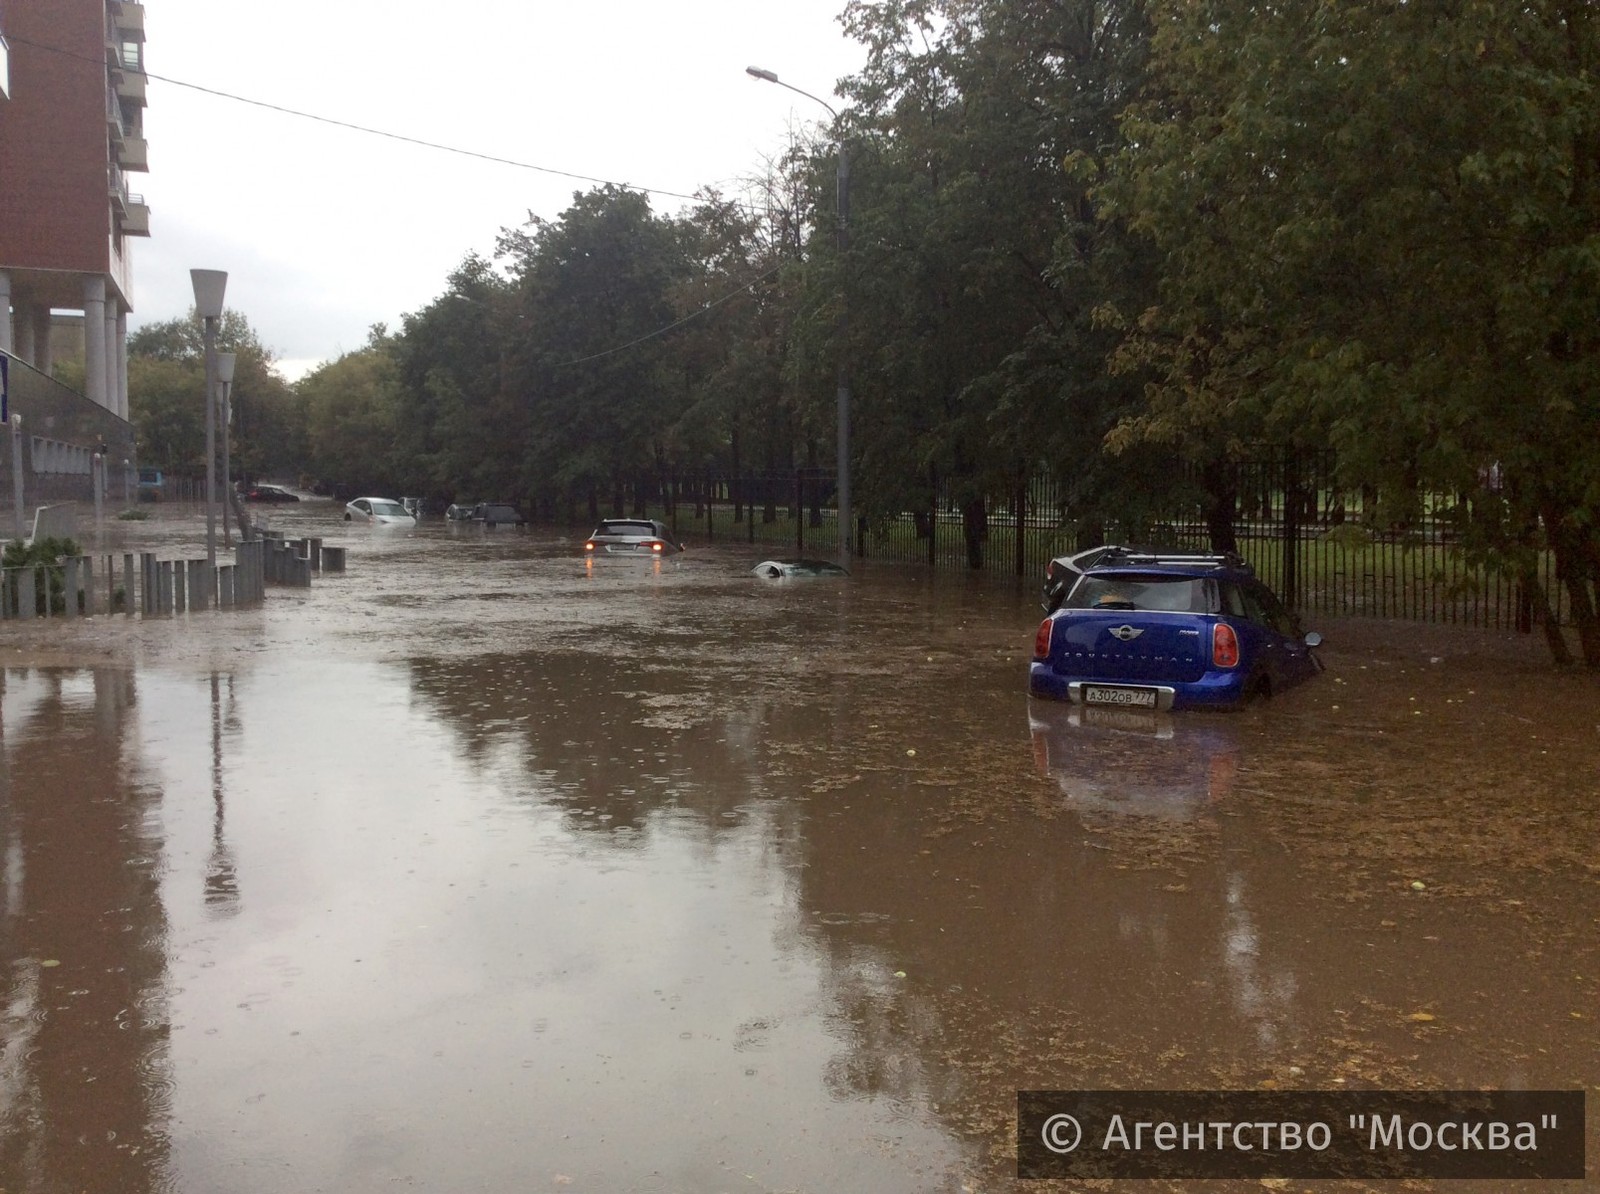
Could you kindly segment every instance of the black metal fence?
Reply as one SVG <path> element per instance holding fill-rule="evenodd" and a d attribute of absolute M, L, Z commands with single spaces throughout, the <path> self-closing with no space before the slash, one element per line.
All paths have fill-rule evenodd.
<path fill-rule="evenodd" d="M 1010 492 L 957 503 L 946 489 L 925 509 L 860 519 L 856 529 L 858 554 L 868 559 L 1037 578 L 1051 558 L 1109 540 L 1211 549 L 1218 517 L 1231 527 L 1237 550 L 1286 601 L 1306 613 L 1362 615 L 1530 631 L 1542 617 L 1539 604 L 1506 572 L 1468 561 L 1451 518 L 1456 495 L 1427 495 L 1405 525 L 1382 524 L 1377 494 L 1338 487 L 1330 454 L 1262 459 L 1234 466 L 1222 480 L 1222 509 L 1205 510 L 1197 476 L 1177 484 L 1166 517 L 1139 525 L 1081 523 L 1072 516 L 1064 483 L 1038 476 Z M 786 473 L 690 474 L 638 479 L 588 503 L 591 516 L 658 516 L 681 538 L 714 542 L 745 542 L 770 555 L 838 556 L 834 477 L 830 470 L 804 469 Z M 1556 621 L 1569 623 L 1567 600 L 1557 584 L 1548 552 L 1538 567 Z M 582 521 L 580 509 L 568 507 L 569 518 Z"/>

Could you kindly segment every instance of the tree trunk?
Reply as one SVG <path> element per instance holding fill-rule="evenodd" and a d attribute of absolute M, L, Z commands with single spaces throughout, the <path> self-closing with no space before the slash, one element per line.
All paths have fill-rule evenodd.
<path fill-rule="evenodd" d="M 1238 552 L 1234 516 L 1237 499 L 1237 470 L 1226 460 L 1214 460 L 1207 463 L 1202 470 L 1201 480 L 1205 495 L 1204 515 L 1212 550 L 1218 552 Z"/>
<path fill-rule="evenodd" d="M 963 530 L 969 570 L 981 570 L 984 566 L 984 545 L 988 535 L 987 512 L 985 499 L 981 495 L 966 502 L 963 507 Z"/>

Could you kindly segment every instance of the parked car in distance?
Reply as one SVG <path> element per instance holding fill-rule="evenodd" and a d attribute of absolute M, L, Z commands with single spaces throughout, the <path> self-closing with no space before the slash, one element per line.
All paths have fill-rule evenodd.
<path fill-rule="evenodd" d="M 448 521 L 455 522 L 465 522 L 471 519 L 477 504 L 473 503 L 453 503 L 445 510 L 445 516 Z"/>
<path fill-rule="evenodd" d="M 471 509 L 470 517 L 472 521 L 483 523 L 487 526 L 502 525 L 525 525 L 527 520 L 516 506 L 508 503 L 480 503 Z"/>
<path fill-rule="evenodd" d="M 139 501 L 158 501 L 162 499 L 164 488 L 164 476 L 160 470 L 151 468 L 143 468 L 138 471 L 137 496 Z"/>
<path fill-rule="evenodd" d="M 400 500 L 402 507 L 416 519 L 420 521 L 423 512 L 424 498 L 413 496 L 402 496 Z"/>
<path fill-rule="evenodd" d="M 613 519 L 602 521 L 584 544 L 585 555 L 590 557 L 602 554 L 660 556 L 683 551 L 682 545 L 675 540 L 665 525 L 657 521 L 634 519 Z"/>
<path fill-rule="evenodd" d="M 1083 572 L 1062 602 L 1038 627 L 1029 679 L 1029 694 L 1081 704 L 1157 710 L 1236 707 L 1250 699 L 1268 697 L 1315 675 L 1322 667 L 1313 650 L 1323 641 L 1317 633 L 1302 635 L 1294 615 L 1234 556 L 1132 556 Z"/>
<path fill-rule="evenodd" d="M 1047 565 L 1041 595 L 1041 604 L 1048 614 L 1059 608 L 1067 593 L 1080 576 L 1090 568 L 1132 559 L 1205 560 L 1215 558 L 1216 553 L 1177 548 L 1107 544 L 1052 559 Z M 1249 570 L 1249 566 L 1242 558 L 1230 553 L 1227 558 L 1241 568 Z"/>
<path fill-rule="evenodd" d="M 399 502 L 381 497 L 362 497 L 349 502 L 345 509 L 345 520 L 380 525 L 415 526 L 417 521 Z"/>
<path fill-rule="evenodd" d="M 281 487 L 268 484 L 259 484 L 246 487 L 241 490 L 243 500 L 251 502 L 276 503 L 291 503 L 301 501 L 297 495 Z"/>

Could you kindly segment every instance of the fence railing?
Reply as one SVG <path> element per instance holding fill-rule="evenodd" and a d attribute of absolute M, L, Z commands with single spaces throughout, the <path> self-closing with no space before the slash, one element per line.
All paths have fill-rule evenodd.
<path fill-rule="evenodd" d="M 1524 585 L 1502 570 L 1468 562 L 1451 517 L 1458 497 L 1432 494 L 1419 505 L 1422 513 L 1403 526 L 1379 525 L 1378 495 L 1336 486 L 1331 455 L 1319 454 L 1248 462 L 1233 468 L 1224 509 L 1240 553 L 1288 603 L 1306 613 L 1361 615 L 1531 631 L 1544 614 Z M 1041 579 L 1048 560 L 1107 540 L 1211 548 L 1211 527 L 1198 501 L 1175 503 L 1169 517 L 1141 526 L 1085 527 L 1071 517 L 1064 485 L 1050 477 L 1036 477 L 1011 492 L 957 504 L 945 490 L 925 508 L 863 519 L 856 529 L 859 554 L 868 559 Z M 636 516 L 660 517 L 680 538 L 759 545 L 764 552 L 834 557 L 840 548 L 831 471 L 804 469 L 782 473 L 698 473 L 639 479 L 605 496 L 590 495 L 589 517 Z M 1568 602 L 1556 581 L 1554 560 L 1544 552 L 1537 573 L 1558 625 L 1570 622 Z M 1198 479 L 1188 477 L 1178 491 L 1199 493 Z M 572 522 L 584 520 L 578 508 L 566 508 Z"/>

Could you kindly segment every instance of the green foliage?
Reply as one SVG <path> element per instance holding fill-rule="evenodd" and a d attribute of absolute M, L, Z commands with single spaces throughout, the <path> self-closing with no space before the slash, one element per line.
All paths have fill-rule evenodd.
<path fill-rule="evenodd" d="M 140 464 L 178 476 L 201 477 L 205 472 L 204 338 L 202 321 L 191 312 L 189 317 L 148 325 L 131 334 L 128 341 L 130 411 L 135 428 Z M 303 411 L 293 388 L 273 370 L 273 357 L 242 314 L 226 309 L 217 329 L 217 349 L 237 354 L 230 394 L 233 469 L 240 476 L 293 475 L 302 469 L 307 450 Z M 219 422 L 217 430 L 219 446 L 225 430 Z"/>
<path fill-rule="evenodd" d="M 6 570 L 5 580 L 7 605 L 13 608 L 17 607 L 22 574 L 13 570 L 34 567 L 35 607 L 47 597 L 51 613 L 63 613 L 66 607 L 63 559 L 81 555 L 81 549 L 74 539 L 66 538 L 47 538 L 30 542 L 10 541 L 0 555 L 0 567 Z"/>

